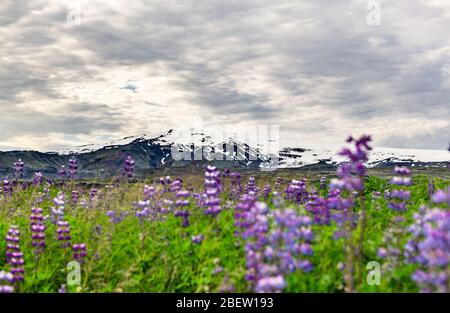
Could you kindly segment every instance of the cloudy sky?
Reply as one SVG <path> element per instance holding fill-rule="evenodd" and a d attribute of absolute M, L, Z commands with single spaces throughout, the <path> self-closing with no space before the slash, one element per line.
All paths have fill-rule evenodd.
<path fill-rule="evenodd" d="M 232 127 L 237 131 L 253 125 L 279 125 L 282 139 L 304 142 L 341 142 L 349 134 L 371 133 L 379 146 L 432 149 L 445 149 L 450 139 L 450 8 L 448 0 L 429 0 L 379 1 L 382 25 L 370 25 L 376 18 L 377 9 L 364 0 L 81 0 L 0 0 L 0 150 L 19 149 L 47 150 L 101 141 L 128 135 L 163 132 L 174 127 L 188 128 L 198 123 L 208 126 Z"/>

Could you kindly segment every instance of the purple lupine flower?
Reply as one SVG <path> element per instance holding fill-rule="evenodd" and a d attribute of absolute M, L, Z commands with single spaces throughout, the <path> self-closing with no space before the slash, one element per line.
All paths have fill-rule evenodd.
<path fill-rule="evenodd" d="M 319 196 L 313 193 L 309 195 L 309 199 L 306 205 L 306 210 L 313 214 L 315 224 L 326 225 L 330 224 L 331 218 L 331 213 L 330 209 L 328 205 L 328 200 Z"/>
<path fill-rule="evenodd" d="M 94 188 L 92 188 L 90 189 L 89 198 L 89 202 L 91 202 L 95 200 L 98 195 L 98 189 Z"/>
<path fill-rule="evenodd" d="M 123 176 L 130 178 L 133 177 L 134 173 L 135 162 L 131 156 L 130 155 L 125 159 L 123 171 Z"/>
<path fill-rule="evenodd" d="M 55 206 L 51 208 L 52 215 L 52 219 L 53 223 L 56 223 L 56 221 L 65 219 L 64 218 L 65 210 L 65 196 L 63 192 L 59 192 L 57 196 L 53 200 L 53 202 Z"/>
<path fill-rule="evenodd" d="M 78 160 L 74 159 L 69 159 L 69 170 L 68 172 L 69 178 L 74 179 L 78 172 Z"/>
<path fill-rule="evenodd" d="M 352 211 L 357 196 L 362 195 L 364 188 L 364 179 L 366 172 L 366 168 L 364 164 L 368 159 L 368 152 L 373 149 L 369 144 L 372 138 L 366 134 L 357 139 L 349 136 L 346 142 L 354 144 L 354 149 L 346 148 L 342 149 L 339 154 L 348 158 L 349 162 L 341 164 L 338 168 L 336 172 L 339 177 L 338 179 L 332 179 L 330 183 L 330 189 L 328 193 L 328 207 L 334 211 L 332 217 L 336 222 L 338 228 L 333 237 L 343 237 L 346 239 L 345 244 L 345 253 L 346 263 L 344 277 L 346 290 L 352 292 L 354 288 L 353 272 L 354 268 L 353 264 L 355 248 L 351 240 L 352 232 L 356 227 L 359 216 Z M 360 245 L 357 249 L 362 249 Z"/>
<path fill-rule="evenodd" d="M 264 252 L 267 241 L 267 234 L 269 230 L 269 225 L 267 215 L 268 211 L 267 204 L 260 202 L 253 202 L 249 208 L 242 211 L 243 219 L 243 225 L 247 226 L 241 235 L 245 242 L 246 263 L 247 271 L 245 277 L 251 288 L 255 290 L 259 280 L 269 275 L 268 271 L 264 262 Z"/>
<path fill-rule="evenodd" d="M 447 204 L 447 206 L 450 206 L 450 187 L 447 187 L 449 188 L 445 191 L 443 190 L 439 190 L 434 194 L 432 196 L 432 201 L 437 204 Z"/>
<path fill-rule="evenodd" d="M 448 269 L 450 264 L 450 212 L 445 210 L 437 209 L 433 209 L 428 211 L 422 210 L 421 214 L 410 229 L 413 238 L 409 241 L 405 247 L 409 259 L 420 266 L 411 277 L 421 289 L 422 292 L 431 292 L 435 291 L 448 293 L 450 291 L 449 284 L 450 281 Z"/>
<path fill-rule="evenodd" d="M 188 227 L 189 225 L 189 218 L 190 214 L 189 211 L 185 210 L 177 210 L 174 212 L 174 216 L 177 217 L 181 217 L 183 219 L 182 226 L 183 227 Z"/>
<path fill-rule="evenodd" d="M 42 252 L 46 245 L 45 240 L 45 233 L 46 227 L 44 223 L 44 219 L 43 212 L 42 208 L 32 208 L 30 218 L 30 224 L 32 236 L 32 245 L 34 248 L 33 253 L 38 256 Z"/>
<path fill-rule="evenodd" d="M 284 199 L 282 195 L 279 191 L 274 191 L 272 194 L 272 202 L 275 208 L 280 208 L 285 204 Z"/>
<path fill-rule="evenodd" d="M 60 220 L 56 222 L 57 230 L 57 240 L 61 242 L 61 247 L 66 248 L 71 246 L 70 242 L 72 238 L 71 239 L 70 231 L 70 227 L 68 222 L 64 220 Z"/>
<path fill-rule="evenodd" d="M 222 189 L 220 178 L 220 173 L 217 168 L 209 165 L 207 165 L 205 173 L 205 198 L 204 205 L 206 208 L 205 213 L 206 215 L 217 216 L 221 211 L 219 195 Z"/>
<path fill-rule="evenodd" d="M 428 183 L 428 193 L 430 200 L 432 197 L 432 196 L 435 192 L 435 186 L 433 180 L 430 179 Z"/>
<path fill-rule="evenodd" d="M 118 224 L 122 222 L 129 214 L 129 212 L 127 211 L 121 210 L 120 212 L 117 210 L 110 210 L 106 212 L 106 215 L 110 217 L 110 222 L 114 224 Z"/>
<path fill-rule="evenodd" d="M 66 169 L 64 165 L 62 165 L 58 171 L 57 173 L 60 178 L 63 183 L 66 177 L 67 173 Z"/>
<path fill-rule="evenodd" d="M 77 261 L 81 264 L 85 263 L 84 262 L 84 260 L 87 255 L 86 249 L 86 245 L 84 243 L 81 243 L 77 244 L 73 244 L 72 247 L 73 255 L 73 259 Z"/>
<path fill-rule="evenodd" d="M 70 247 L 70 240 L 71 240 L 69 223 L 65 219 L 65 198 L 64 193 L 60 192 L 57 197 L 53 199 L 55 206 L 51 208 L 52 214 L 52 221 L 56 224 L 57 228 L 57 240 L 61 242 L 61 247 Z"/>
<path fill-rule="evenodd" d="M 18 226 L 11 226 L 8 231 L 6 238 L 6 259 L 7 263 L 11 266 L 10 272 L 13 274 L 15 283 L 16 281 L 24 282 L 24 258 L 23 254 L 20 250 L 20 232 Z"/>
<path fill-rule="evenodd" d="M 1 272 L 0 270 L 0 293 L 12 293 L 14 292 L 14 288 L 12 285 L 14 282 L 14 276 L 12 273 L 8 272 L 6 272 L 2 270 Z"/>
<path fill-rule="evenodd" d="M 171 177 L 169 176 L 165 176 L 167 177 L 160 177 L 159 180 L 160 184 L 163 186 L 165 191 L 169 190 L 168 189 L 167 187 L 169 186 L 171 182 Z"/>
<path fill-rule="evenodd" d="M 192 236 L 191 239 L 192 243 L 196 244 L 200 244 L 204 239 L 204 236 L 200 234 L 201 235 Z"/>
<path fill-rule="evenodd" d="M 312 245 L 313 235 L 311 227 L 312 221 L 307 215 L 298 215 L 292 210 L 287 209 L 274 212 L 276 228 L 269 233 L 269 239 L 270 247 L 276 251 L 276 257 L 270 261 L 277 266 L 279 274 L 285 275 L 297 269 L 301 269 L 305 272 L 311 271 L 313 267 L 311 262 L 306 258 L 313 254 Z"/>
<path fill-rule="evenodd" d="M 321 177 L 320 180 L 320 187 L 318 188 L 322 189 L 326 189 L 327 183 L 327 178 L 325 177 Z"/>
<path fill-rule="evenodd" d="M 22 178 L 24 170 L 24 163 L 20 158 L 18 161 L 14 163 L 14 167 L 15 175 L 16 179 L 18 179 Z"/>
<path fill-rule="evenodd" d="M 182 226 L 185 227 L 189 226 L 189 218 L 190 214 L 186 207 L 190 206 L 189 205 L 189 201 L 188 198 L 191 194 L 187 191 L 184 191 L 180 190 L 174 195 L 178 198 L 175 202 L 175 207 L 177 207 L 177 209 L 174 213 L 175 218 L 176 217 L 180 217 L 183 219 Z M 166 200 L 166 204 L 172 205 L 173 202 L 168 204 Z M 185 208 L 187 209 L 182 209 Z"/>
<path fill-rule="evenodd" d="M 33 177 L 33 185 L 36 186 L 40 186 L 43 182 L 43 174 L 40 172 L 36 172 Z"/>
<path fill-rule="evenodd" d="M 276 275 L 278 276 L 263 277 L 257 281 L 257 283 L 255 289 L 256 292 L 270 292 L 279 291 L 283 290 L 286 286 L 286 282 L 283 276 L 281 275 Z"/>
<path fill-rule="evenodd" d="M 239 235 L 244 232 L 247 227 L 249 226 L 246 220 L 247 213 L 248 213 L 256 201 L 256 197 L 257 196 L 244 194 L 236 205 L 235 207 L 234 220 L 234 225 L 236 228 L 235 235 Z"/>
<path fill-rule="evenodd" d="M 183 184 L 181 179 L 180 178 L 176 178 L 170 185 L 170 189 L 169 187 L 170 192 L 175 193 L 182 189 Z"/>
<path fill-rule="evenodd" d="M 263 197 L 267 199 L 269 196 L 272 190 L 272 187 L 268 184 L 266 184 L 263 189 Z"/>
<path fill-rule="evenodd" d="M 231 185 L 230 188 L 231 188 L 230 192 L 233 197 L 237 199 L 240 197 L 243 191 L 243 187 L 241 183 L 241 177 L 240 173 L 236 172 L 234 172 L 230 174 L 231 181 Z"/>
<path fill-rule="evenodd" d="M 231 170 L 229 168 L 225 168 L 223 171 L 222 176 L 224 178 L 230 177 L 231 173 Z"/>
<path fill-rule="evenodd" d="M 67 293 L 67 290 L 65 285 L 63 284 L 62 284 L 58 291 L 58 293 L 64 294 L 62 293 Z"/>
<path fill-rule="evenodd" d="M 74 190 L 73 192 L 72 190 L 71 196 L 72 204 L 76 205 L 78 202 L 80 193 L 79 192 L 79 191 Z"/>
<path fill-rule="evenodd" d="M 277 177 L 275 183 L 275 189 L 276 191 L 280 191 L 281 189 L 281 185 L 283 182 L 283 178 L 281 177 Z"/>
<path fill-rule="evenodd" d="M 6 176 L 3 180 L 3 188 L 2 188 L 4 196 L 12 196 L 12 185 L 10 181 L 9 181 L 7 177 Z"/>
<path fill-rule="evenodd" d="M 143 195 L 144 193 L 144 200 L 148 200 L 154 197 L 156 193 L 156 190 L 154 186 L 145 185 L 144 188 Z"/>
<path fill-rule="evenodd" d="M 151 209 L 150 204 L 150 200 L 145 200 L 143 201 L 139 201 L 136 203 L 135 204 L 137 208 L 135 214 L 137 218 L 139 218 L 141 224 L 144 220 L 145 220 L 150 217 L 150 218 L 155 219 L 156 217 L 155 212 Z"/>
<path fill-rule="evenodd" d="M 394 171 L 397 176 L 394 176 L 390 182 L 393 185 L 404 187 L 401 189 L 395 189 L 390 192 L 386 192 L 385 195 L 390 201 L 388 204 L 388 207 L 393 210 L 399 212 L 403 212 L 407 210 L 406 204 L 407 205 L 406 201 L 410 199 L 411 195 L 410 191 L 403 188 L 411 185 L 412 181 L 410 177 L 411 171 L 406 167 L 395 167 Z"/>
<path fill-rule="evenodd" d="M 301 203 L 305 203 L 307 201 L 308 197 L 308 193 L 306 187 L 306 179 L 298 180 L 293 179 L 289 184 L 285 190 L 286 198 L 289 200 L 299 204 Z"/>
<path fill-rule="evenodd" d="M 257 194 L 259 192 L 259 188 L 256 185 L 255 180 L 256 179 L 252 176 L 248 178 L 248 180 L 247 184 L 245 188 L 245 192 L 248 194 L 252 193 Z"/>
<path fill-rule="evenodd" d="M 403 253 L 403 249 L 401 239 L 405 236 L 406 230 L 403 224 L 405 222 L 405 218 L 401 216 L 395 216 L 392 220 L 392 226 L 389 227 L 383 236 L 384 246 L 379 248 L 377 252 L 378 257 L 384 260 L 382 267 L 384 272 L 392 272 L 396 268 L 403 265 L 404 261 L 401 257 Z"/>

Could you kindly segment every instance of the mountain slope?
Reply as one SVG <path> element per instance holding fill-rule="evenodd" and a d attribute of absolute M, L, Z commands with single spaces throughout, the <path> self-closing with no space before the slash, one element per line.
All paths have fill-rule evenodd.
<path fill-rule="evenodd" d="M 18 151 L 0 152 L 0 175 L 12 175 L 12 164 L 20 158 L 26 163 L 24 176 L 28 178 L 38 171 L 49 177 L 55 177 L 58 169 L 62 166 L 67 164 L 70 158 L 75 157 L 80 163 L 79 178 L 109 177 L 120 174 L 126 156 L 131 155 L 135 161 L 137 175 L 144 174 L 152 169 L 170 167 L 184 167 L 188 166 L 201 167 L 208 163 L 221 167 L 258 169 L 259 168 L 295 168 L 306 167 L 312 169 L 331 169 L 346 160 L 337 155 L 338 148 L 309 147 L 284 148 L 278 152 L 278 159 L 272 159 L 260 150 L 248 144 L 230 138 L 226 141 L 214 143 L 208 135 L 196 132 L 197 138 L 190 143 L 181 143 L 177 142 L 171 130 L 166 133 L 152 138 L 147 138 L 147 135 L 127 137 L 107 144 L 86 145 L 68 149 L 49 152 L 25 151 Z M 446 151 L 377 148 L 371 153 L 367 166 L 372 167 L 384 167 L 402 164 L 414 167 L 446 167 L 450 154 Z"/>

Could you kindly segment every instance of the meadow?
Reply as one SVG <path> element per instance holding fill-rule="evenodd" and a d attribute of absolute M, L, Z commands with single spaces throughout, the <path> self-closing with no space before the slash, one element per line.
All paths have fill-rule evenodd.
<path fill-rule="evenodd" d="M 450 182 L 447 169 L 443 168 L 430 175 L 404 167 L 395 167 L 380 175 L 365 168 L 364 163 L 370 150 L 370 137 L 364 136 L 358 139 L 349 138 L 348 142 L 355 147 L 341 152 L 349 161 L 341 165 L 335 173 L 304 172 L 295 169 L 279 176 L 277 171 L 257 174 L 206 166 L 202 173 L 167 176 L 135 177 L 132 157 L 125 159 L 123 175 L 109 181 L 77 180 L 78 164 L 75 158 L 59 172 L 61 178 L 50 180 L 37 173 L 32 181 L 22 180 L 20 175 L 25 165 L 20 160 L 14 165 L 17 176 L 3 180 L 0 204 L 0 292 L 66 292 L 100 293 L 109 292 L 420 292 L 450 292 Z"/>

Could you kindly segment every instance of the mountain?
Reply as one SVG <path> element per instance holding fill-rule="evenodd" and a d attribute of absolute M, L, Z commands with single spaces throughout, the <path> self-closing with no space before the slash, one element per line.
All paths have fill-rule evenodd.
<path fill-rule="evenodd" d="M 16 151 L 0 152 L 0 176 L 12 175 L 12 164 L 20 158 L 26 163 L 24 177 L 29 178 L 38 170 L 48 177 L 55 177 L 58 169 L 62 166 L 67 164 L 70 158 L 77 158 L 80 165 L 79 178 L 107 177 L 120 175 L 125 157 L 131 155 L 135 161 L 136 174 L 143 175 L 154 169 L 172 167 L 201 167 L 211 163 L 219 167 L 246 169 L 271 169 L 275 167 L 285 168 L 333 169 L 345 159 L 337 155 L 338 148 L 311 147 L 307 148 L 292 148 L 286 147 L 280 150 L 276 156 L 270 156 L 261 149 L 232 138 L 218 142 L 214 142 L 211 137 L 202 132 L 190 133 L 192 140 L 182 143 L 178 141 L 172 130 L 164 134 L 151 138 L 145 135 L 127 137 L 107 144 L 94 144 L 79 146 L 74 148 L 47 152 L 29 151 Z M 378 148 L 373 151 L 367 164 L 370 167 L 387 167 L 401 164 L 413 167 L 446 167 L 450 154 L 446 151 Z"/>

